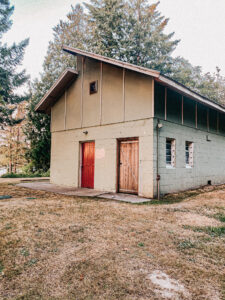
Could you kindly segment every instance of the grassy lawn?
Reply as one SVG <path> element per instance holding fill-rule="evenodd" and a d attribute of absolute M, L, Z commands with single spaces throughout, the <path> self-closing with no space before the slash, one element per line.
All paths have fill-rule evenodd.
<path fill-rule="evenodd" d="M 213 190 L 209 190 L 204 193 L 194 193 L 181 201 L 170 204 L 163 204 L 135 205 L 107 200 L 102 200 L 58 195 L 39 191 L 34 191 L 18 187 L 9 183 L 0 184 L 0 195 L 12 195 L 11 199 L 0 200 L 0 299 L 137 299 L 194 299 L 207 299 L 211 300 L 224 299 L 225 295 L 225 186 Z"/>

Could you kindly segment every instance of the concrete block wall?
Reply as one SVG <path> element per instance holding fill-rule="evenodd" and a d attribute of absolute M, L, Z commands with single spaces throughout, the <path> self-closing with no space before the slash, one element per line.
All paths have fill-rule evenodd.
<path fill-rule="evenodd" d="M 52 133 L 51 144 L 51 153 L 50 176 L 51 174 L 50 180 L 51 182 L 59 185 L 72 186 L 76 186 L 79 178 L 79 143 L 74 137 L 73 131 L 68 130 L 66 131 L 60 131 Z"/>
<path fill-rule="evenodd" d="M 153 120 L 151 117 L 150 119 L 140 120 L 101 126 L 97 126 L 86 128 L 52 132 L 51 163 L 51 182 L 57 184 L 77 187 L 80 186 L 80 165 L 81 161 L 80 156 L 80 143 L 87 141 L 95 141 L 95 164 L 94 187 L 96 190 L 116 192 L 117 186 L 117 139 L 121 138 L 138 137 L 139 139 L 139 195 L 150 198 L 153 197 Z M 89 134 L 83 134 L 87 130 Z"/>
<path fill-rule="evenodd" d="M 153 119 L 151 119 L 151 126 L 148 130 L 148 135 L 142 136 L 139 139 L 139 196 L 147 197 L 152 198 L 153 196 Z"/>
<path fill-rule="evenodd" d="M 105 191 L 115 192 L 116 190 L 117 168 L 116 169 L 117 163 L 117 141 L 116 139 L 111 137 L 112 138 L 98 139 L 98 137 L 95 141 L 95 169 L 94 184 L 94 188 L 98 190 Z"/>
<path fill-rule="evenodd" d="M 221 184 L 225 182 L 225 137 L 217 134 L 208 133 L 208 132 L 162 120 L 159 121 L 164 125 L 160 130 L 159 145 L 159 173 L 161 177 L 160 184 L 160 190 L 161 194 L 176 192 L 192 188 L 196 188 L 207 184 L 209 180 L 214 184 Z M 166 167 L 166 138 L 172 138 L 176 140 L 176 163 L 175 168 L 170 168 Z M 185 141 L 194 142 L 194 163 L 192 168 L 186 168 L 185 159 Z M 156 154 L 157 148 L 156 129 L 157 121 L 155 118 L 154 123 L 154 195 L 156 196 L 157 191 L 156 170 Z M 207 142 L 207 135 L 209 140 Z"/>

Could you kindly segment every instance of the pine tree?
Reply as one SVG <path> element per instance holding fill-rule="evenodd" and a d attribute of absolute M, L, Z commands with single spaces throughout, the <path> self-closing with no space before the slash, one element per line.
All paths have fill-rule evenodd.
<path fill-rule="evenodd" d="M 35 107 L 36 105 L 42 97 L 45 92 L 46 88 L 43 82 L 39 82 L 36 80 L 33 84 L 31 91 L 31 95 L 32 95 L 27 108 L 27 112 L 26 123 L 24 128 L 24 132 L 28 141 L 29 141 L 29 146 L 26 151 L 25 155 L 27 160 L 30 164 L 30 172 L 38 171 L 42 171 L 44 172 L 48 170 L 50 166 L 50 147 L 51 143 L 50 124 L 50 116 L 43 114 L 37 114 L 35 111 Z"/>
<path fill-rule="evenodd" d="M 8 172 L 12 173 L 12 172 L 16 173 L 26 162 L 25 157 L 25 149 L 27 148 L 27 144 L 23 132 L 23 123 L 25 122 L 21 122 L 13 126 L 7 126 L 4 130 L 0 131 L 1 140 L 0 145 L 0 157 L 1 155 L 0 163 L 0 167 L 2 166 L 7 167 Z M 14 115 L 14 118 L 19 120 L 24 119 L 27 102 L 25 101 L 17 105 L 17 109 Z"/>
<path fill-rule="evenodd" d="M 158 70 L 163 73 L 199 92 L 212 97 L 224 97 L 224 79 L 218 72 L 214 75 L 208 74 L 203 75 L 200 67 L 194 67 L 186 60 L 179 57 L 174 59 L 170 56 L 180 41 L 173 39 L 174 33 L 166 34 L 164 32 L 169 20 L 161 15 L 157 9 L 159 2 L 150 5 L 146 0 L 91 0 L 91 2 L 85 5 L 88 13 L 84 13 L 82 6 L 78 5 L 74 7 L 72 6 L 66 21 L 60 21 L 58 25 L 53 29 L 54 35 L 53 41 L 49 43 L 48 51 L 43 64 L 43 72 L 40 80 L 36 80 L 32 86 L 32 96 L 29 103 L 26 134 L 31 146 L 26 155 L 28 160 L 32 162 L 36 169 L 41 169 L 45 171 L 49 168 L 50 160 L 50 116 L 35 113 L 34 108 L 62 71 L 67 67 L 76 68 L 76 61 L 74 56 L 62 52 L 62 46 L 65 45 L 82 49 L 99 54 L 129 62 L 138 65 Z"/>
<path fill-rule="evenodd" d="M 74 56 L 66 54 L 62 50 L 63 45 L 85 49 L 86 45 L 86 39 L 85 35 L 86 29 L 86 17 L 81 6 L 78 3 L 75 7 L 71 6 L 71 10 L 67 16 L 67 21 L 60 21 L 58 25 L 53 28 L 54 39 L 49 44 L 48 50 L 43 65 L 43 70 L 40 80 L 35 80 L 31 86 L 31 96 L 28 107 L 27 122 L 25 128 L 25 134 L 30 142 L 30 146 L 27 150 L 26 155 L 27 160 L 32 163 L 32 169 L 46 171 L 50 168 L 50 146 L 51 142 L 50 125 L 50 116 L 43 114 L 36 114 L 35 109 L 36 104 L 37 104 L 59 76 L 67 67 L 76 68 L 76 60 Z"/>
<path fill-rule="evenodd" d="M 164 31 L 168 23 L 169 19 L 163 17 L 157 9 L 159 2 L 150 5 L 147 0 L 129 0 L 127 3 L 126 15 L 127 13 L 127 22 L 126 27 L 127 41 L 125 45 L 126 53 L 126 60 L 134 64 L 157 70 L 165 74 L 169 74 L 171 71 L 172 60 L 171 55 L 179 42 L 179 40 L 173 40 L 174 32 L 165 35 Z"/>
<path fill-rule="evenodd" d="M 91 3 L 85 4 L 88 10 L 88 24 L 90 40 L 89 47 L 90 51 L 113 58 L 119 59 L 128 62 L 150 68 L 155 69 L 167 74 L 171 73 L 171 68 L 173 61 L 171 55 L 179 41 L 173 39 L 174 33 L 165 34 L 164 30 L 167 25 L 169 20 L 162 16 L 157 9 L 159 2 L 150 5 L 147 0 L 129 0 L 125 2 L 122 0 L 92 0 Z"/>
<path fill-rule="evenodd" d="M 124 59 L 124 39 L 126 38 L 125 34 L 124 29 L 126 25 L 125 10 L 125 5 L 123 0 L 91 0 L 91 3 L 85 3 L 85 5 L 88 10 L 88 18 L 87 16 L 88 24 L 87 30 L 89 37 L 89 51 L 102 55 L 113 58 L 120 59 Z"/>
<path fill-rule="evenodd" d="M 14 91 L 21 86 L 28 80 L 28 76 L 26 76 L 25 71 L 17 72 L 17 68 L 21 63 L 23 59 L 26 46 L 28 45 L 28 39 L 22 41 L 18 44 L 14 44 L 10 47 L 5 44 L 1 41 L 3 34 L 9 30 L 12 24 L 10 18 L 14 10 L 14 6 L 10 6 L 9 0 L 0 0 L 0 101 L 0 126 L 3 127 L 6 125 L 12 125 L 19 121 L 14 120 L 12 116 L 15 110 L 18 103 L 27 99 L 27 96 L 20 96 Z"/>
<path fill-rule="evenodd" d="M 62 49 L 64 45 L 87 50 L 86 43 L 87 45 L 86 34 L 86 16 L 84 13 L 82 6 L 78 4 L 75 7 L 71 5 L 71 11 L 67 15 L 67 21 L 60 21 L 58 25 L 53 28 L 53 41 L 49 42 L 49 44 L 46 56 L 44 60 L 42 77 L 41 81 L 44 82 L 47 80 L 50 84 L 55 81 L 64 70 L 69 67 L 74 68 L 76 67 L 76 62 L 75 57 L 63 52 Z"/>

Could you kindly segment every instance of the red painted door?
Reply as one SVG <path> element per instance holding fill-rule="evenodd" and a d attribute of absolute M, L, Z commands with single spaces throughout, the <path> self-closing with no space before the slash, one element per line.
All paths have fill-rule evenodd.
<path fill-rule="evenodd" d="M 82 144 L 82 161 L 81 180 L 81 187 L 88 188 L 94 188 L 94 167 L 95 147 L 95 143 L 93 142 L 86 142 Z"/>

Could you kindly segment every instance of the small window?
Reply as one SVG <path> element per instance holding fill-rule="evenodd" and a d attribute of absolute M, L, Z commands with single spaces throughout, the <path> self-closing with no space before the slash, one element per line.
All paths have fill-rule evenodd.
<path fill-rule="evenodd" d="M 166 166 L 169 167 L 175 167 L 175 139 L 173 139 L 167 138 L 166 141 Z"/>
<path fill-rule="evenodd" d="M 90 90 L 90 94 L 92 94 L 97 93 L 98 89 L 98 86 L 97 81 L 94 81 L 90 83 L 90 88 L 89 86 Z"/>
<path fill-rule="evenodd" d="M 193 142 L 186 141 L 185 146 L 185 155 L 186 167 L 193 167 Z"/>

